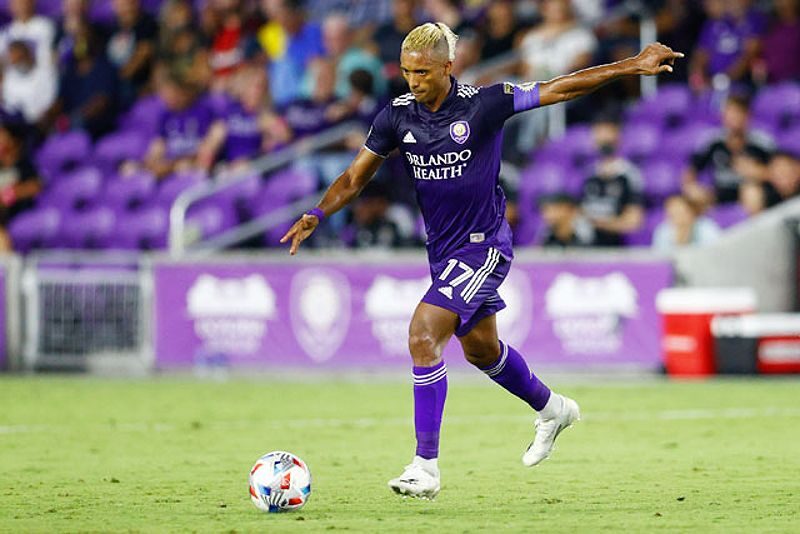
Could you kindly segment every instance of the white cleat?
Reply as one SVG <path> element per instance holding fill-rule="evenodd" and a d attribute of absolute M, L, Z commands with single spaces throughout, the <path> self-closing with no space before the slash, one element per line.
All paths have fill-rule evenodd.
<path fill-rule="evenodd" d="M 440 477 L 438 469 L 424 466 L 415 458 L 413 462 L 406 467 L 403 473 L 400 477 L 393 479 L 388 482 L 389 487 L 397 494 L 416 498 L 427 499 L 434 499 L 440 491 Z M 436 472 L 430 472 L 434 469 Z"/>
<path fill-rule="evenodd" d="M 536 429 L 535 438 L 522 457 L 522 461 L 525 466 L 530 467 L 537 465 L 549 457 L 553 450 L 555 441 L 561 431 L 567 428 L 580 419 L 580 412 L 578 404 L 572 399 L 560 395 L 552 394 L 557 396 L 555 400 L 560 399 L 561 406 L 553 417 L 545 418 L 541 415 L 535 423 Z"/>

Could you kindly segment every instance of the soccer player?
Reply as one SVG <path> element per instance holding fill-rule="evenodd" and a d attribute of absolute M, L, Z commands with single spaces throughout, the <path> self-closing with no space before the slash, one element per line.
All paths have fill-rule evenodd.
<path fill-rule="evenodd" d="M 529 369 L 521 354 L 498 338 L 495 314 L 506 307 L 497 290 L 509 271 L 513 254 L 510 228 L 505 219 L 505 196 L 499 184 L 500 148 L 504 122 L 515 113 L 574 99 L 620 77 L 671 72 L 673 60 L 684 56 L 659 43 L 649 45 L 636 56 L 615 63 L 590 68 L 548 81 L 522 84 L 502 83 L 481 88 L 462 84 L 451 76 L 457 37 L 444 23 L 427 23 L 413 29 L 402 42 L 401 69 L 411 92 L 394 99 L 377 115 L 363 148 L 323 196 L 317 207 L 304 214 L 280 240 L 291 241 L 290 254 L 295 255 L 301 242 L 309 237 L 321 221 L 352 202 L 392 150 L 400 149 L 407 172 L 414 178 L 417 198 L 425 222 L 432 283 L 413 314 L 409 331 L 409 348 L 413 360 L 414 418 L 417 446 L 413 461 L 400 476 L 388 482 L 397 494 L 433 499 L 440 490 L 440 475 L 437 463 L 440 429 L 447 390 L 447 372 L 441 355 L 446 344 L 455 333 L 469 362 L 538 412 L 535 438 L 521 458 L 525 466 L 535 466 L 548 457 L 560 432 L 580 418 L 577 402 L 551 391 Z"/>

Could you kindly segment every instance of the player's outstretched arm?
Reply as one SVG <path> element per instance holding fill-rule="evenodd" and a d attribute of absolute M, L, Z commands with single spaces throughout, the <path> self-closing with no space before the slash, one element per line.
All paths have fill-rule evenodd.
<path fill-rule="evenodd" d="M 660 43 L 652 43 L 645 48 L 637 55 L 614 63 L 597 66 L 581 70 L 568 75 L 561 76 L 546 82 L 539 83 L 539 104 L 543 106 L 571 100 L 587 94 L 597 89 L 603 85 L 625 76 L 650 75 L 671 72 L 674 60 L 684 57 L 683 53 L 675 52 L 670 48 Z"/>
<path fill-rule="evenodd" d="M 348 204 L 358 195 L 374 175 L 384 160 L 370 151 L 362 147 L 350 165 L 332 184 L 321 199 L 317 206 L 326 217 L 335 213 Z M 295 255 L 301 242 L 308 238 L 320 223 L 319 218 L 315 215 L 304 214 L 289 230 L 281 239 L 281 244 L 291 240 L 290 254 Z"/>

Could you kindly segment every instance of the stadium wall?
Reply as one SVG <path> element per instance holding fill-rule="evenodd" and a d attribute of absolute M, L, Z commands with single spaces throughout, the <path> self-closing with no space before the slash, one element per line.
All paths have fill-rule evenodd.
<path fill-rule="evenodd" d="M 757 291 L 759 312 L 786 312 L 794 310 L 796 302 L 796 262 L 793 231 L 789 224 L 791 220 L 800 218 L 800 199 L 794 199 L 778 206 L 754 218 L 748 219 L 747 223 L 735 226 L 725 232 L 717 242 L 701 247 L 693 247 L 684 249 L 675 254 L 676 281 L 679 285 L 725 287 L 749 286 Z"/>

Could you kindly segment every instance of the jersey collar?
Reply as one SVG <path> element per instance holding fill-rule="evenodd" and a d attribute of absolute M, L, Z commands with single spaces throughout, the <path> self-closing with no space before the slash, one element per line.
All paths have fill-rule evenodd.
<path fill-rule="evenodd" d="M 450 77 L 451 85 L 450 91 L 440 107 L 436 112 L 432 111 L 423 104 L 418 104 L 419 108 L 423 110 L 426 114 L 437 114 L 449 108 L 453 104 L 457 90 L 458 81 L 455 77 L 451 75 Z"/>

